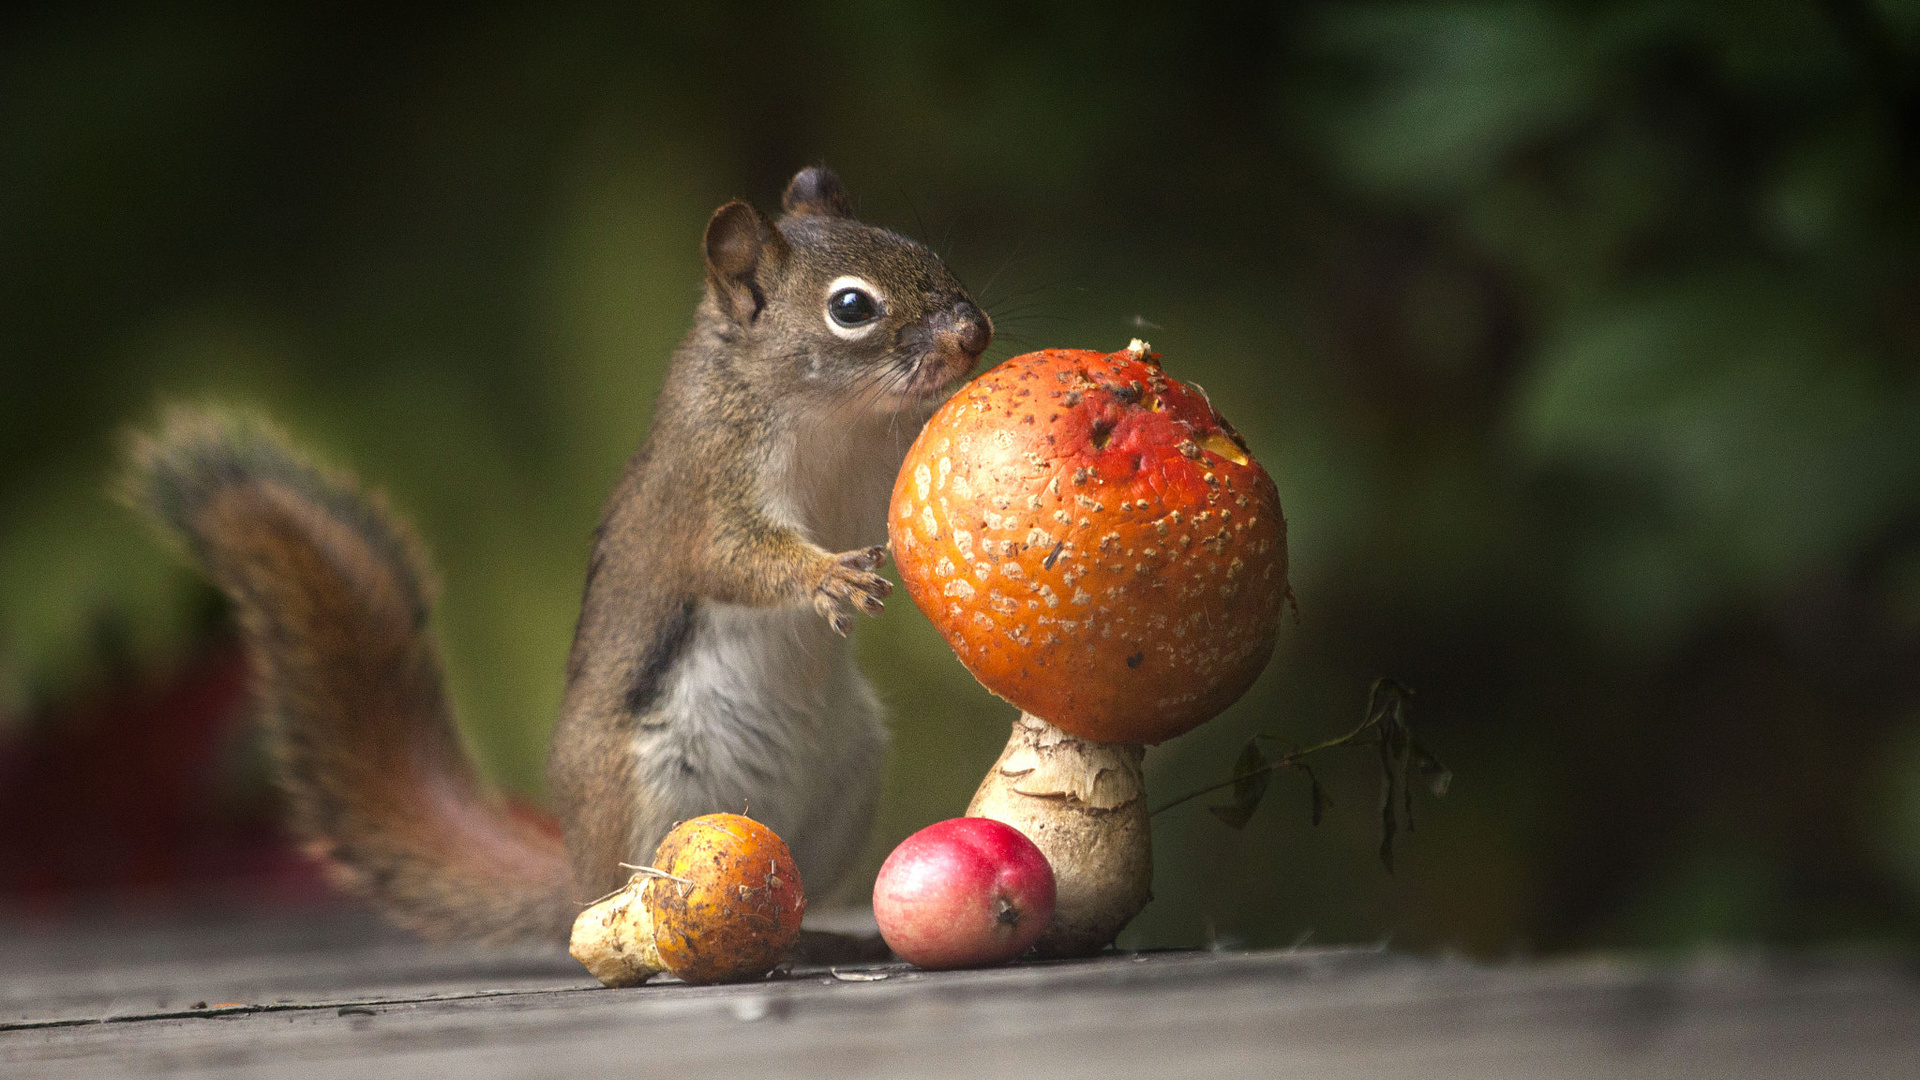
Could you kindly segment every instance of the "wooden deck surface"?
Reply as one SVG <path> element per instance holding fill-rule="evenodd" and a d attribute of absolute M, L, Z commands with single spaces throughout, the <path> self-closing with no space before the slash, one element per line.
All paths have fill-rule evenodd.
<path fill-rule="evenodd" d="M 1667 964 L 1595 959 L 1489 966 L 1354 949 L 1148 953 L 966 972 L 924 973 L 899 964 L 796 970 L 765 982 L 720 988 L 661 984 L 621 991 L 601 989 L 561 952 L 428 947 L 350 916 L 269 921 L 238 919 L 188 925 L 0 932 L 0 1075 L 44 1078 L 191 1075 L 230 1077 L 850 1077 L 1225 1077 L 1400 1078 L 1469 1077 L 1920 1078 L 1920 969 L 1878 957 L 1804 959 L 1726 958 Z"/>

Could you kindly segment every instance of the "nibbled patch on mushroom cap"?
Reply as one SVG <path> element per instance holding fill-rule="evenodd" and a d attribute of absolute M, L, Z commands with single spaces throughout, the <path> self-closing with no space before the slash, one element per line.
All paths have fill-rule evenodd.
<path fill-rule="evenodd" d="M 664 838 L 654 854 L 654 868 L 664 875 L 651 883 L 648 900 L 655 926 L 655 944 L 668 969 L 688 983 L 709 983 L 758 978 L 779 962 L 798 939 L 805 900 L 799 873 L 787 846 L 768 826 L 740 814 L 709 814 L 681 823 Z"/>
<path fill-rule="evenodd" d="M 1285 523 L 1274 484 L 1203 394 L 1164 373 L 1157 355 L 1055 349 L 1014 357 L 964 387 L 933 416 L 906 457 L 889 516 L 895 556 L 908 591 L 983 685 L 1014 704 L 1084 738 L 1113 742 L 1162 742 L 1211 718 L 1242 694 L 1266 665 L 1288 593 Z M 974 600 L 957 602 L 951 567 L 967 568 Z"/>

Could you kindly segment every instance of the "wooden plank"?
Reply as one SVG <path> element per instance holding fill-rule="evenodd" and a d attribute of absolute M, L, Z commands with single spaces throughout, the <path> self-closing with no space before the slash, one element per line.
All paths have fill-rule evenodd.
<path fill-rule="evenodd" d="M 1847 1080 L 1920 1075 L 1920 981 L 1909 967 L 1884 961 L 1704 960 L 1679 966 L 1597 960 L 1487 967 L 1362 950 L 1147 954 L 969 972 L 921 973 L 898 964 L 832 973 L 806 970 L 764 983 L 727 987 L 658 985 L 619 991 L 596 989 L 553 959 L 528 955 L 503 966 L 482 954 L 382 939 L 342 958 L 307 948 L 257 954 L 231 952 L 208 974 L 273 996 L 221 1011 L 138 1010 L 103 1018 L 40 1008 L 0 1033 L 0 1074 L 44 1077 L 176 1074 L 228 1077 L 601 1076 L 939 1077 L 1013 1075 L 1082 1077 L 1297 1076 L 1339 1080 L 1350 1077 L 1843 1077 Z M 152 961 L 120 965 L 132 984 L 152 990 L 166 977 L 195 977 L 192 957 L 164 951 Z M 44 954 L 19 968 L 56 1002 L 74 998 Z M 377 979 L 355 978 L 358 964 L 370 964 Z M 389 992 L 438 985 L 437 993 Z M 88 978 L 113 977 L 110 964 Z"/>
<path fill-rule="evenodd" d="M 267 1004 L 447 995 L 503 988 L 542 989 L 596 985 L 561 949 L 493 949 L 477 946 L 432 946 L 356 912 L 339 911 L 291 918 L 234 917 L 187 922 L 168 920 L 144 923 L 107 920 L 35 933 L 16 928 L 0 937 L 0 1024 L 67 1022 L 191 1010 L 194 1004 L 242 1003 Z"/>

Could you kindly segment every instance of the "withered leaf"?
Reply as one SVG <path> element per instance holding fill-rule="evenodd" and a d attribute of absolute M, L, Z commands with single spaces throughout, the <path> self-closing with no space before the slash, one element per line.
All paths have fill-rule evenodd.
<path fill-rule="evenodd" d="M 1271 779 L 1270 762 L 1256 737 L 1247 742 L 1234 764 L 1231 803 L 1209 807 L 1210 812 L 1229 827 L 1236 829 L 1243 828 L 1250 820 L 1265 794 Z"/>

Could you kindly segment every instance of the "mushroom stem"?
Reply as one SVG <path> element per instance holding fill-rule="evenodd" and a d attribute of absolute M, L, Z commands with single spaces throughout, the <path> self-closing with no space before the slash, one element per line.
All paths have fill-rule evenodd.
<path fill-rule="evenodd" d="M 1095 742 L 1075 736 L 1025 711 L 1013 724 L 1008 744 L 969 804 L 967 815 L 1000 820 L 1024 832 L 1047 857 L 1056 878 L 1056 904 L 1053 925 L 1034 947 L 1042 956 L 1087 956 L 1104 949 L 1151 898 L 1151 850 L 1141 745 Z"/>
<path fill-rule="evenodd" d="M 570 954 L 607 987 L 626 987 L 642 985 L 653 975 L 668 970 L 655 942 L 655 923 L 648 904 L 648 892 L 656 879 L 636 872 L 627 885 L 583 910 L 574 923 L 570 943 Z"/>

